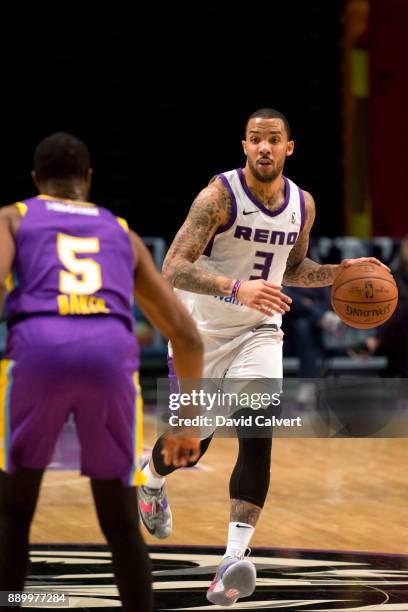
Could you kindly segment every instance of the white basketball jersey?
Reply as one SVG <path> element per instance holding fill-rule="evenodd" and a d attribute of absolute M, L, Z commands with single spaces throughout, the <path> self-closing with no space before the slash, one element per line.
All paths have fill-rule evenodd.
<path fill-rule="evenodd" d="M 218 175 L 229 193 L 232 207 L 231 215 L 228 223 L 220 227 L 209 242 L 203 254 L 198 260 L 199 267 L 215 275 L 221 275 L 234 279 L 247 280 L 261 278 L 281 286 L 288 256 L 296 241 L 303 227 L 305 219 L 305 207 L 303 191 L 285 176 L 285 199 L 279 209 L 272 211 L 267 208 L 250 193 L 243 172 L 240 168 Z M 228 296 L 214 296 L 198 294 L 182 290 L 176 290 L 179 297 L 188 308 L 202 333 L 228 337 L 233 336 L 258 325 L 266 323 L 275 323 L 280 327 L 282 319 L 281 315 L 268 316 L 242 305 L 239 301 Z"/>

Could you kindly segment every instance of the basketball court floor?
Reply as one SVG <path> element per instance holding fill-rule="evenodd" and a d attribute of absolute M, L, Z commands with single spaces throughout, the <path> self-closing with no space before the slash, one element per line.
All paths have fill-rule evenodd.
<path fill-rule="evenodd" d="M 322 611 L 333 610 L 408 611 L 408 446 L 403 438 L 341 439 L 278 438 L 274 440 L 271 485 L 266 505 L 252 542 L 252 556 L 258 571 L 257 589 L 252 596 L 226 609 L 249 610 Z M 229 514 L 228 483 L 236 452 L 236 439 L 215 439 L 197 468 L 179 470 L 168 479 L 168 489 L 174 517 L 174 532 L 168 540 L 159 543 L 144 531 L 153 563 L 156 611 L 193 611 L 224 609 L 208 604 L 205 594 L 225 545 Z M 70 594 L 70 607 L 95 612 L 120 607 L 108 553 L 95 516 L 88 481 L 72 469 L 53 469 L 46 474 L 39 504 L 32 530 L 32 564 L 28 590 L 51 589 Z M 155 424 L 147 422 L 145 428 L 145 446 L 151 446 L 155 438 Z M 65 447 L 64 467 L 75 467 L 67 459 L 76 449 Z M 58 455 L 52 467 L 58 468 Z"/>

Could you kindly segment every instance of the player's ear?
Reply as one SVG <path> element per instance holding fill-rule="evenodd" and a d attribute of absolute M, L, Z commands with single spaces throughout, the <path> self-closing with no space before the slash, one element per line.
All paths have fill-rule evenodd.
<path fill-rule="evenodd" d="M 247 155 L 247 153 L 246 140 L 242 140 L 242 144 L 243 150 L 245 155 Z"/>
<path fill-rule="evenodd" d="M 39 184 L 37 179 L 36 174 L 34 170 L 31 171 L 31 176 L 35 186 L 36 187 L 38 191 L 40 191 Z"/>
<path fill-rule="evenodd" d="M 289 140 L 287 145 L 287 149 L 286 156 L 290 156 L 293 154 L 294 150 L 294 142 L 293 140 Z"/>

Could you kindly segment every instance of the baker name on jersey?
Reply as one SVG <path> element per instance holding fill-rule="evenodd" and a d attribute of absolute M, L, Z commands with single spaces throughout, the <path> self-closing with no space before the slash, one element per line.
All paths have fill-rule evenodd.
<path fill-rule="evenodd" d="M 298 232 L 288 232 L 249 227 L 240 225 L 237 225 L 235 229 L 234 237 L 240 239 L 262 243 L 267 243 L 277 245 L 294 245 L 298 236 Z"/>
<path fill-rule="evenodd" d="M 103 298 L 92 295 L 62 294 L 57 296 L 59 314 L 63 316 L 68 315 L 83 315 L 108 314 L 110 311 Z"/>

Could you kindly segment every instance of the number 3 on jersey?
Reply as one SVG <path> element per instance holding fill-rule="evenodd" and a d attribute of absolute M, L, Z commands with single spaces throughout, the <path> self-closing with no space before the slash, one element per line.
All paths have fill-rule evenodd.
<path fill-rule="evenodd" d="M 102 285 L 101 265 L 93 259 L 87 258 L 78 258 L 76 254 L 95 253 L 100 252 L 99 239 L 93 237 L 87 238 L 76 237 L 59 233 L 57 239 L 57 247 L 58 257 L 66 269 L 60 271 L 59 280 L 59 289 L 61 293 L 66 294 L 91 295 L 97 292 Z"/>
<path fill-rule="evenodd" d="M 249 280 L 258 279 L 268 280 L 274 254 L 274 253 L 260 251 L 256 251 L 255 256 L 259 257 L 264 259 L 264 262 L 258 262 L 254 264 L 253 269 L 256 270 L 260 270 L 261 274 L 256 276 L 252 274 L 249 278 Z"/>

